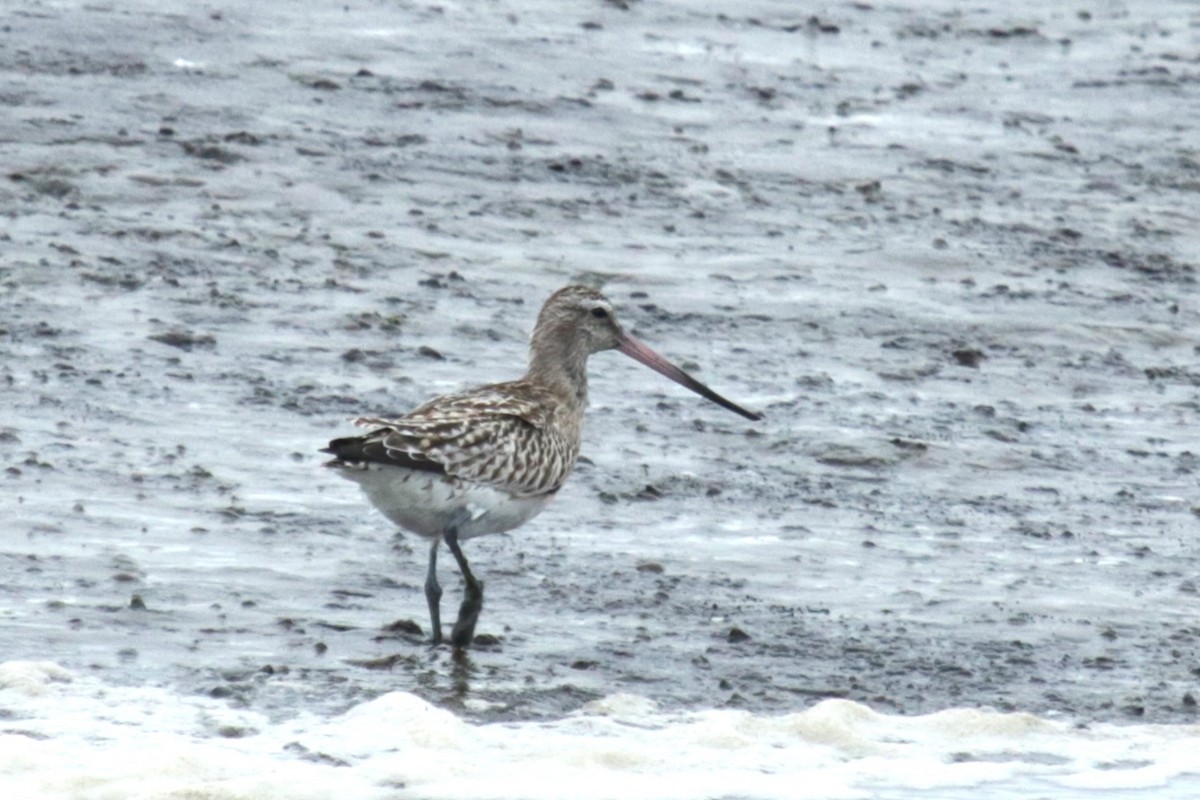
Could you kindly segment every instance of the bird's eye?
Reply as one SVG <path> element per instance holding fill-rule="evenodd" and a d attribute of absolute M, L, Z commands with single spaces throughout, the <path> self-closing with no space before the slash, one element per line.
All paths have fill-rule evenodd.
<path fill-rule="evenodd" d="M 608 313 L 605 309 L 598 307 L 591 309 L 591 315 L 594 317 L 599 319 L 608 317 Z"/>

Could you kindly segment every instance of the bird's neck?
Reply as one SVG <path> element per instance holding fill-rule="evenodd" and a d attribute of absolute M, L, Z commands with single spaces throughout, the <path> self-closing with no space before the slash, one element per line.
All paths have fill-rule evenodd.
<path fill-rule="evenodd" d="M 587 404 L 587 352 L 576 339 L 565 331 L 537 330 L 531 344 L 527 379 L 546 387 L 577 407 L 581 408 Z"/>

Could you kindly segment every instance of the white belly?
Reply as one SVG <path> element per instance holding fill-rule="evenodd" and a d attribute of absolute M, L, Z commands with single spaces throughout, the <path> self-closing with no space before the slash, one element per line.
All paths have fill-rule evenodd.
<path fill-rule="evenodd" d="M 433 473 L 371 463 L 365 469 L 341 468 L 337 470 L 340 475 L 359 484 L 372 504 L 390 520 L 404 529 L 427 538 L 440 538 L 451 525 L 457 525 L 459 538 L 467 539 L 482 535 L 507 531 L 520 526 L 535 516 L 546 506 L 553 495 L 548 494 L 531 497 L 517 497 L 498 489 L 448 478 Z"/>

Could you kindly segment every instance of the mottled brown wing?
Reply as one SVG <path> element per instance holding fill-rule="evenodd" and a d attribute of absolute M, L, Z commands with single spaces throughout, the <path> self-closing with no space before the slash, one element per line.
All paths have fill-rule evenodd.
<path fill-rule="evenodd" d="M 354 421 L 356 425 L 376 428 L 365 436 L 331 443 L 330 450 L 344 460 L 366 460 L 440 472 L 454 477 L 492 486 L 524 496 L 555 491 L 565 479 L 575 459 L 574 447 L 550 424 L 548 405 L 527 383 L 495 385 L 457 395 L 440 397 L 399 418 L 364 417 Z"/>

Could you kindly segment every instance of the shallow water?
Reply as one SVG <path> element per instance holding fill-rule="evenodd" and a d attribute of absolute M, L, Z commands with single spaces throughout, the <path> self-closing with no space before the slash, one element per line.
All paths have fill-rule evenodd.
<path fill-rule="evenodd" d="M 144 691 L 151 706 L 139 728 L 183 748 L 212 740 L 212 729 L 162 719 L 250 714 L 254 733 L 233 738 L 246 772 L 308 763 L 285 737 L 323 737 L 356 714 L 391 737 L 395 715 L 414 714 L 472 737 L 525 730 L 534 749 L 568 736 L 588 753 L 610 734 L 596 705 L 636 696 L 650 728 L 679 734 L 705 715 L 759 725 L 832 707 L 870 716 L 884 740 L 919 714 L 1032 713 L 1053 731 L 1050 789 L 1027 758 L 963 784 L 1031 796 L 1123 774 L 1071 732 L 1080 725 L 1112 732 L 1118 765 L 1140 763 L 1143 741 L 1192 741 L 1200 679 L 1195 431 L 1200 401 L 1195 278 L 1200 226 L 1196 85 L 1200 19 L 1189 3 L 1018 4 L 962 10 L 957 3 L 850 4 L 800 12 L 790 3 L 592 3 L 277 5 L 200 10 L 184 3 L 21 3 L 10 5 L 0 37 L 4 231 L 0 233 L 0 455 L 3 465 L 0 631 L 7 661 L 51 662 L 71 674 L 31 709 L 18 688 L 3 689 L 6 741 L 34 766 L 91 742 L 90 780 L 107 780 L 109 728 L 70 725 Z M 513 534 L 469 542 L 466 553 L 487 587 L 480 631 L 496 639 L 458 662 L 394 621 L 425 627 L 424 545 L 395 535 L 350 486 L 321 470 L 318 449 L 356 414 L 400 412 L 436 394 L 519 374 L 536 307 L 555 287 L 579 279 L 602 285 L 630 329 L 719 391 L 768 417 L 750 424 L 612 353 L 594 358 L 584 463 L 545 514 Z M 880 767 L 890 795 L 852 768 L 824 796 L 914 796 L 926 760 L 954 772 L 954 749 L 930 738 Z M 405 769 L 371 749 L 335 754 L 368 797 L 399 793 Z M 704 762 L 680 758 L 677 796 L 777 796 L 781 787 L 707 782 Z M 1194 795 L 1194 776 L 1152 756 L 1161 792 Z M 482 796 L 474 783 L 437 783 L 421 772 L 419 796 Z M 627 767 L 628 793 L 667 797 L 642 766 Z M 137 768 L 114 796 L 167 796 Z M 199 766 L 187 786 L 216 794 L 220 779 Z M 46 783 L 29 796 L 96 797 Z M 454 571 L 443 565 L 447 615 L 456 604 Z M 771 760 L 774 733 L 743 746 Z M 480 764 L 540 763 L 496 751 Z M 4 780 L 39 780 L 17 764 L 9 761 Z M 247 783 L 232 796 L 279 796 Z"/>

